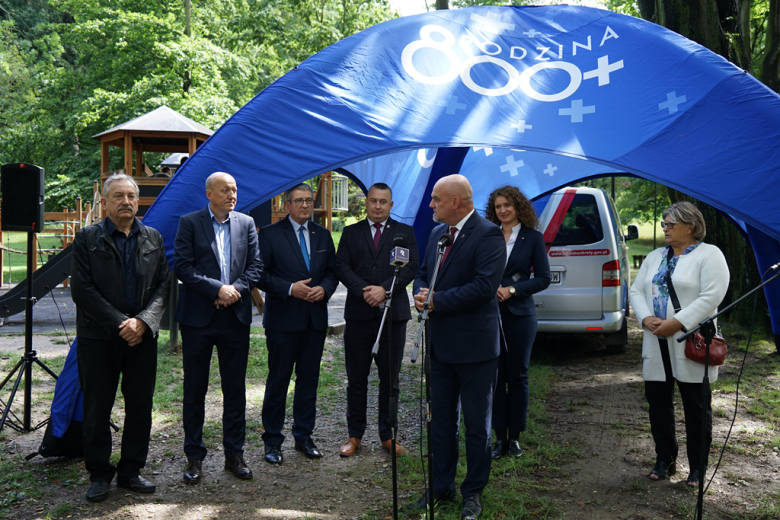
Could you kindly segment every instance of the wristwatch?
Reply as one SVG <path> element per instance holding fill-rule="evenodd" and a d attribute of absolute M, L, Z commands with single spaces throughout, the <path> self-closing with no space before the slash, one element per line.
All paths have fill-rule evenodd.
<path fill-rule="evenodd" d="M 509 289 L 509 293 L 513 296 L 516 295 L 516 288 L 513 286 L 509 286 L 508 291 Z"/>

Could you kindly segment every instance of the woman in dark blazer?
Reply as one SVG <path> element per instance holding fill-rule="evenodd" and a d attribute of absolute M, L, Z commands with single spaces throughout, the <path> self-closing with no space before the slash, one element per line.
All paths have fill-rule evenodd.
<path fill-rule="evenodd" d="M 537 324 L 533 294 L 543 290 L 550 285 L 550 272 L 547 254 L 542 234 L 535 229 L 539 223 L 533 208 L 528 200 L 516 187 L 506 186 L 495 190 L 491 193 L 486 210 L 486 218 L 501 227 L 507 248 L 507 259 L 501 285 L 497 290 L 505 347 L 500 354 L 497 386 L 494 397 L 492 416 L 492 426 L 497 436 L 492 451 L 492 459 L 498 459 L 506 453 L 515 458 L 521 457 L 523 452 L 519 442 L 519 433 L 526 430 L 526 419 L 529 401 L 528 371 L 532 347 L 536 336 Z"/>

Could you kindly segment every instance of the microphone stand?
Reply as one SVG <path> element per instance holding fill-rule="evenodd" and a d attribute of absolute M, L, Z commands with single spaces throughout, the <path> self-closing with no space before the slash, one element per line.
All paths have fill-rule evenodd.
<path fill-rule="evenodd" d="M 392 334 L 393 325 L 392 320 L 392 297 L 394 289 L 402 267 L 401 262 L 396 262 L 390 290 L 386 292 L 385 306 L 377 337 L 372 350 L 372 356 L 376 357 L 378 353 L 383 328 L 385 324 L 386 319 L 390 314 L 390 322 L 387 328 L 389 368 L 391 378 L 390 384 L 389 408 L 391 428 L 391 456 L 392 478 L 393 504 L 393 516 L 394 520 L 398 519 L 397 463 L 396 447 L 397 425 L 397 405 L 395 397 L 395 380 L 397 376 L 393 376 L 394 370 L 394 364 Z"/>
<path fill-rule="evenodd" d="M 717 317 L 730 310 L 743 300 L 779 277 L 780 277 L 780 270 L 774 276 L 757 286 L 729 305 L 715 314 L 702 321 L 694 328 L 686 332 L 677 338 L 677 342 L 681 343 L 686 341 L 689 337 L 700 331 L 705 340 L 704 375 L 702 383 L 702 396 L 705 400 L 710 398 L 710 386 L 708 373 L 709 363 L 709 355 L 711 343 L 717 331 L 714 321 Z M 702 520 L 703 516 L 703 507 L 704 485 L 706 474 L 706 468 L 707 452 L 706 445 L 707 423 L 707 414 L 706 410 L 702 417 L 701 449 L 700 456 L 701 457 L 700 474 L 701 481 L 699 485 L 697 502 L 694 519 L 696 520 Z"/>
<path fill-rule="evenodd" d="M 425 413 L 428 454 L 424 456 L 428 461 L 428 472 L 427 501 L 429 509 L 429 520 L 433 520 L 435 512 L 433 490 L 433 447 L 431 417 L 431 361 L 430 357 L 431 335 L 428 329 L 428 318 L 430 303 L 445 249 L 444 244 L 438 243 L 437 257 L 427 297 L 423 305 L 423 311 L 417 319 L 421 323 L 411 357 L 411 362 L 416 363 L 417 354 L 423 332 L 425 332 L 424 353 L 424 369 L 426 385 L 426 409 Z"/>

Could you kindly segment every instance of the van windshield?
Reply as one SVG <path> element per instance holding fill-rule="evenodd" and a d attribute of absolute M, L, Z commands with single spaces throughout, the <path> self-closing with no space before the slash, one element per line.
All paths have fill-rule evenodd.
<path fill-rule="evenodd" d="M 604 236 L 602 223 L 595 196 L 588 194 L 576 194 L 573 199 L 556 236 L 551 246 L 583 245 L 595 243 L 602 241 Z"/>

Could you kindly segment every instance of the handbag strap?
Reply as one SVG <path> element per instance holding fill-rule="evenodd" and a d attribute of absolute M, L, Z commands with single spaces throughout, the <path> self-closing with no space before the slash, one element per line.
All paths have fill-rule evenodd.
<path fill-rule="evenodd" d="M 672 281 L 671 270 L 667 268 L 666 278 L 666 282 L 668 291 L 674 307 L 675 313 L 679 313 L 681 309 L 681 306 L 677 297 Z M 673 247 L 669 246 L 669 250 L 667 256 L 667 266 L 669 266 L 674 255 Z"/>
<path fill-rule="evenodd" d="M 675 315 L 681 311 L 681 306 L 677 297 L 672 281 L 671 270 L 667 270 L 666 279 L 667 286 L 669 293 L 671 299 L 675 310 Z M 669 251 L 667 257 L 667 266 L 671 261 L 674 255 L 673 248 L 669 245 Z M 687 330 L 683 325 L 680 329 L 684 332 L 687 332 Z"/>

